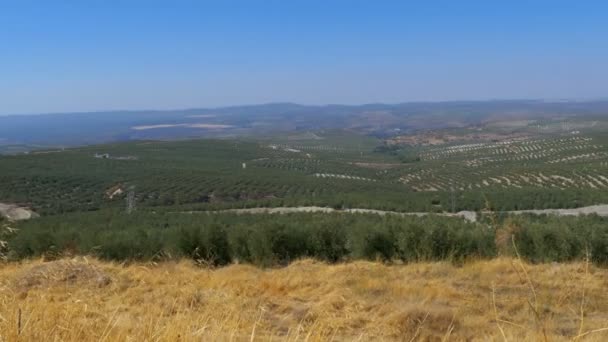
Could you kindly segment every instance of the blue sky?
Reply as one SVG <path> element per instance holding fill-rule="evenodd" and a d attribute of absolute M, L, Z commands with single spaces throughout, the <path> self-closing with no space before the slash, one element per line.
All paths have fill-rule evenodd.
<path fill-rule="evenodd" d="M 608 97 L 608 1 L 356 1 L 325 0 L 207 1 L 60 1 L 0 0 L 0 115 L 8 114 L 126 109 L 159 109 L 205 107 L 273 102 L 296 102 L 306 104 L 392 102 L 511 98 L 582 99 Z"/>

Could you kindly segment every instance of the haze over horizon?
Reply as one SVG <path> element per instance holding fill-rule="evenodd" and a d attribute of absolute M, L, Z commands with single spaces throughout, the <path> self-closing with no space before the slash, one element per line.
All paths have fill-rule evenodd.
<path fill-rule="evenodd" d="M 199 106 L 179 108 L 180 107 L 164 108 L 108 108 L 92 110 L 60 111 L 48 112 L 0 113 L 0 117 L 17 117 L 47 115 L 95 114 L 112 113 L 144 113 L 161 112 L 174 113 L 201 110 L 205 111 L 214 110 L 222 110 L 240 107 L 249 107 L 253 108 L 277 105 L 282 106 L 292 105 L 313 108 L 321 108 L 335 106 L 340 106 L 356 108 L 366 106 L 374 106 L 378 105 L 391 107 L 405 105 L 421 104 L 438 105 L 444 104 L 471 103 L 482 104 L 496 102 L 508 102 L 521 104 L 526 102 L 535 103 L 586 103 L 590 104 L 607 102 L 608 98 L 570 99 L 542 99 L 530 98 L 526 99 L 504 98 L 491 98 L 487 99 L 464 99 L 444 100 L 410 101 L 388 102 L 345 103 L 303 103 L 279 101 L 263 103 L 252 103 L 230 104 L 215 106 Z"/>
<path fill-rule="evenodd" d="M 118 110 L 201 108 L 280 102 L 307 104 L 346 104 L 505 99 L 605 99 L 608 55 L 608 4 L 597 0 L 578 3 L 562 1 L 511 2 L 500 4 L 479 1 L 406 4 L 399 1 L 320 1 L 148 2 L 144 1 L 76 3 L 66 2 L 5 2 L 0 4 L 0 115 Z"/>

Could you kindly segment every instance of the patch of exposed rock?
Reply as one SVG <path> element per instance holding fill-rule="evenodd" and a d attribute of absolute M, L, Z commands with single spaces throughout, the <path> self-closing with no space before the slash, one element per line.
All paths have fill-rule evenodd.
<path fill-rule="evenodd" d="M 11 204 L 0 203 L 0 215 L 6 218 L 11 221 L 27 220 L 33 218 L 39 217 L 39 215 L 28 208 L 17 206 L 19 205 Z"/>

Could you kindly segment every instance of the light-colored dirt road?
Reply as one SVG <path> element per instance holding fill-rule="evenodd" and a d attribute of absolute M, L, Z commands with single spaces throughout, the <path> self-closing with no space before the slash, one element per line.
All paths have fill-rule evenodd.
<path fill-rule="evenodd" d="M 248 214 L 277 214 L 300 213 L 369 213 L 381 215 L 417 216 L 419 217 L 431 214 L 449 217 L 460 217 L 471 222 L 476 222 L 476 213 L 472 211 L 463 211 L 455 213 L 439 213 L 417 212 L 401 212 L 359 208 L 347 209 L 336 209 L 328 207 L 306 206 L 308 207 L 286 207 L 264 208 L 229 209 L 209 212 L 207 213 L 225 213 Z M 190 211 L 189 213 L 205 213 L 205 211 Z"/>
<path fill-rule="evenodd" d="M 225 213 L 248 214 L 277 214 L 300 213 L 369 213 L 383 215 L 416 216 L 420 217 L 428 215 L 435 215 L 447 217 L 458 217 L 470 222 L 477 222 L 477 213 L 473 211 L 462 211 L 455 213 L 440 213 L 418 212 L 401 212 L 359 208 L 347 209 L 337 209 L 326 207 L 308 206 L 306 207 L 286 207 L 264 208 L 226 209 L 227 210 L 212 211 L 207 213 Z M 507 211 L 502 213 L 517 215 L 526 214 L 566 216 L 576 216 L 581 215 L 596 214 L 604 217 L 608 217 L 608 205 L 594 205 L 592 206 L 569 209 L 553 209 Z M 205 213 L 205 211 L 195 211 L 187 213 Z"/>
<path fill-rule="evenodd" d="M 507 213 L 518 215 L 519 214 L 535 214 L 539 215 L 544 214 L 560 216 L 574 216 L 590 214 L 596 214 L 600 216 L 608 217 L 608 205 L 594 205 L 585 207 L 570 209 L 555 209 L 533 210 L 527 210 L 511 211 Z"/>

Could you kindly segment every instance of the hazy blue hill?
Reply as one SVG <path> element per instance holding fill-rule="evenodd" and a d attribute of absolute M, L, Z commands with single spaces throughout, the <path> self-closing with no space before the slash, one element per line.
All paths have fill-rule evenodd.
<path fill-rule="evenodd" d="M 462 101 L 454 102 L 347 105 L 336 104 L 319 106 L 302 105 L 290 103 L 276 103 L 216 108 L 157 111 L 153 110 L 100 112 L 5 116 L 0 118 L 0 145 L 76 145 L 137 139 L 180 139 L 190 137 L 212 137 L 254 135 L 282 132 L 344 128 L 368 134 L 382 134 L 393 129 L 412 130 L 467 126 L 494 120 L 545 118 L 579 115 L 602 116 L 608 113 L 608 101 L 582 102 L 549 102 L 533 100 L 495 101 Z M 179 125 L 136 130 L 134 126 Z M 203 125 L 223 125 L 221 129 L 209 128 Z"/>

